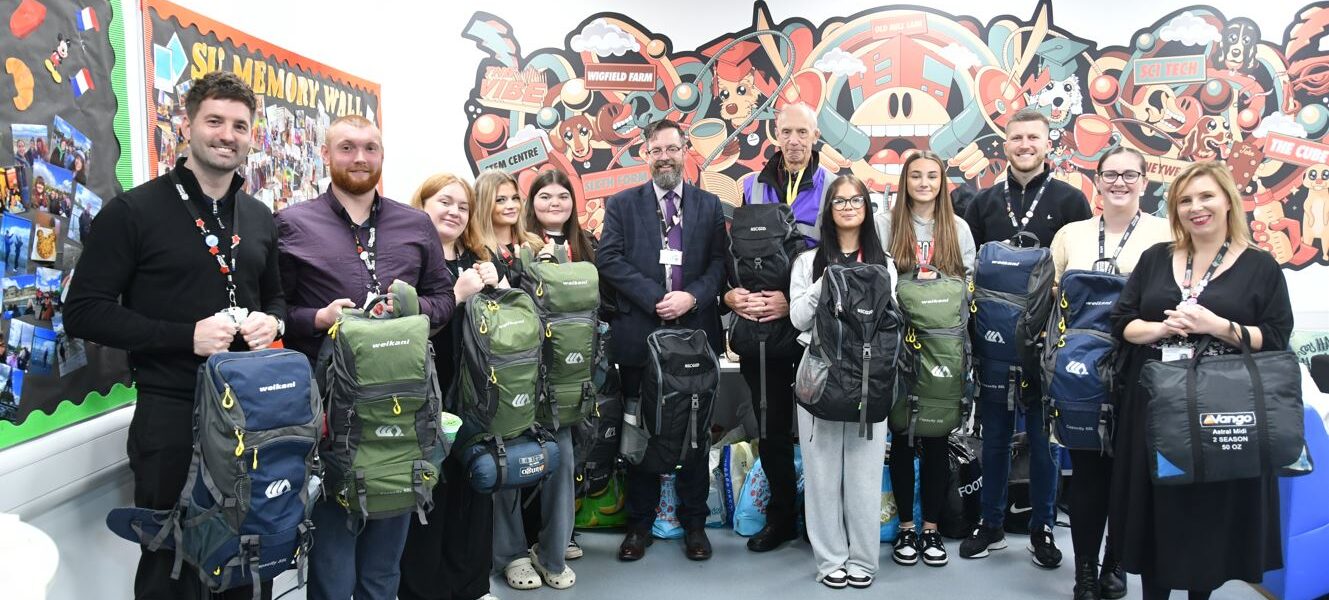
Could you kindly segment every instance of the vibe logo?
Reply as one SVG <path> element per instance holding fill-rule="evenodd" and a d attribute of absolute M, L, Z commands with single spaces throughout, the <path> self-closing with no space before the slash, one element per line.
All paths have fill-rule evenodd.
<path fill-rule="evenodd" d="M 521 393 L 514 397 L 511 403 L 512 407 L 520 407 L 528 405 L 530 402 L 530 395 L 525 393 Z"/>
<path fill-rule="evenodd" d="M 952 377 L 952 374 L 948 367 L 941 365 L 934 365 L 930 372 L 934 377 L 943 378 L 948 378 Z"/>
<path fill-rule="evenodd" d="M 267 487 L 265 492 L 265 496 L 270 499 L 276 498 L 288 492 L 292 489 L 292 485 L 290 481 L 286 479 L 282 479 L 271 482 Z"/>
<path fill-rule="evenodd" d="M 1005 344 L 1006 343 L 1003 337 L 1000 333 L 994 330 L 989 330 L 985 333 L 984 338 L 985 340 L 991 343 Z"/>
<path fill-rule="evenodd" d="M 375 430 L 376 436 L 382 438 L 389 438 L 404 437 L 404 433 L 401 427 L 397 425 L 384 425 L 379 427 Z"/>
<path fill-rule="evenodd" d="M 579 352 L 574 352 L 567 355 L 565 359 L 565 363 L 569 365 L 579 364 L 583 364 L 585 361 L 583 354 Z"/>
<path fill-rule="evenodd" d="M 1079 376 L 1089 376 L 1089 371 L 1087 367 L 1084 363 L 1077 361 L 1071 361 L 1065 366 L 1065 371 L 1071 374 Z"/>

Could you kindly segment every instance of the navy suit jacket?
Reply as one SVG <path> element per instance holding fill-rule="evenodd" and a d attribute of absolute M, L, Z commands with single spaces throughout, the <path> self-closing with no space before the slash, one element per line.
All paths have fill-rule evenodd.
<path fill-rule="evenodd" d="M 618 294 L 618 312 L 613 321 L 611 358 L 621 366 L 644 366 L 647 359 L 646 336 L 663 327 L 654 307 L 667 293 L 663 267 L 660 263 L 661 231 L 657 197 L 651 182 L 622 192 L 608 198 L 596 263 L 600 275 Z M 720 201 L 718 196 L 684 183 L 682 200 L 683 268 L 683 289 L 697 299 L 696 309 L 680 318 L 676 326 L 704 330 L 717 354 L 724 348 L 716 299 L 725 282 L 726 232 Z"/>

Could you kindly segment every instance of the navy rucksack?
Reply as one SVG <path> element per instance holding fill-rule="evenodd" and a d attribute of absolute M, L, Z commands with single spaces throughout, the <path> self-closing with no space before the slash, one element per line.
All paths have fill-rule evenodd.
<path fill-rule="evenodd" d="M 297 567 L 301 586 L 312 533 L 310 514 L 320 486 L 317 450 L 323 419 L 322 406 L 308 359 L 301 353 L 281 348 L 259 351 L 214 354 L 200 367 L 195 397 L 193 458 L 179 499 L 174 509 L 117 508 L 107 516 L 107 525 L 119 536 L 145 546 L 148 550 L 175 549 L 175 562 L 172 577 L 177 579 L 183 561 L 197 568 L 199 577 L 212 593 L 251 584 L 258 599 L 260 582 L 270 580 L 291 567 Z"/>
<path fill-rule="evenodd" d="M 1050 250 L 1038 247 L 1037 238 L 1026 232 L 1020 232 L 1014 239 L 1025 238 L 1034 239 L 1034 247 L 1023 247 L 1007 242 L 988 242 L 980 247 L 977 255 L 972 303 L 973 345 L 974 356 L 980 364 L 980 377 L 993 383 L 992 376 L 1002 377 L 1015 388 L 1007 391 L 1008 407 L 1014 410 L 1014 398 L 1021 396 L 1017 390 L 1028 386 L 1023 374 L 1025 368 L 1036 368 L 1038 364 L 1038 345 L 1052 307 L 1051 288 L 1055 273 Z"/>
<path fill-rule="evenodd" d="M 1057 437 L 1061 444 L 1070 448 L 1111 453 L 1111 438 L 1114 422 L 1113 407 L 1110 401 L 1115 347 L 1110 319 L 1111 310 L 1125 286 L 1127 277 L 1113 273 L 1087 270 L 1067 270 L 1061 279 L 1057 302 L 1047 326 L 1047 341 L 1042 360 L 1044 396 L 1051 407 L 1049 413 L 1054 422 Z"/>

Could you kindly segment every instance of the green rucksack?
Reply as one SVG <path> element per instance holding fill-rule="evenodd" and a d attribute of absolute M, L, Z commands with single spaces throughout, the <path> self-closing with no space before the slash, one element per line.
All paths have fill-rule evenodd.
<path fill-rule="evenodd" d="M 442 458 L 448 450 L 440 429 L 441 402 L 430 337 L 429 317 L 419 313 L 415 289 L 399 281 L 389 289 L 395 298 L 392 318 L 371 318 L 370 314 L 387 296 L 379 296 L 366 311 L 346 309 L 331 329 L 320 355 L 317 372 L 327 403 L 329 433 L 322 454 L 328 476 L 327 488 L 351 516 L 350 524 L 415 512 L 424 523 L 426 513 L 432 509 L 432 490 L 438 480 Z"/>
<path fill-rule="evenodd" d="M 574 426 L 590 415 L 596 404 L 596 387 L 593 383 L 593 373 L 601 357 L 599 309 L 600 305 L 598 270 L 592 262 L 564 262 L 564 252 L 553 252 L 556 262 L 533 259 L 528 249 L 523 249 L 522 255 L 524 274 L 521 285 L 534 300 L 543 324 L 543 365 L 542 377 L 543 399 L 537 407 L 536 420 L 552 432 L 566 426 Z"/>
<path fill-rule="evenodd" d="M 454 392 L 458 397 L 448 403 L 452 407 L 459 407 L 464 423 L 459 439 L 468 445 L 484 438 L 509 441 L 535 426 L 535 416 L 541 391 L 539 381 L 542 359 L 543 326 L 532 297 L 522 290 L 509 288 L 483 290 L 465 303 L 465 325 L 462 330 L 461 363 Z"/>
<path fill-rule="evenodd" d="M 906 356 L 901 381 L 905 393 L 897 395 L 889 417 L 890 428 L 897 434 L 908 433 L 912 445 L 913 437 L 944 437 L 963 422 L 971 402 L 968 398 L 971 368 L 969 340 L 967 326 L 970 309 L 969 297 L 970 289 L 964 278 L 945 275 L 930 265 L 921 265 L 938 274 L 935 279 L 901 278 L 897 285 L 897 297 L 908 323 L 904 344 Z"/>

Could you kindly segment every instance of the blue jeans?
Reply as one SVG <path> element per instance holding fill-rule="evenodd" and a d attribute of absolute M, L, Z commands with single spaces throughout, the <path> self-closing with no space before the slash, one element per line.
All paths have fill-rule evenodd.
<path fill-rule="evenodd" d="M 982 431 L 982 471 L 984 484 L 981 489 L 982 520 L 986 526 L 1001 527 L 1004 523 L 1007 500 L 1007 486 L 1011 465 L 1011 448 L 1017 413 L 1021 411 L 1017 403 L 1015 411 L 1008 410 L 1005 382 L 1003 377 L 998 387 L 995 380 L 984 381 L 979 390 L 980 420 Z M 1025 390 L 1029 405 L 1024 413 L 1030 452 L 1030 499 L 1032 506 L 1030 521 L 1031 532 L 1055 524 L 1055 501 L 1059 471 L 1058 458 L 1053 452 L 1044 425 L 1045 412 L 1038 383 L 1034 380 L 1030 386 L 1033 391 Z"/>
<path fill-rule="evenodd" d="M 400 562 L 412 514 L 376 520 L 367 521 L 358 536 L 347 528 L 348 513 L 332 499 L 324 499 L 316 504 L 312 517 L 315 527 L 313 545 L 310 552 L 308 600 L 349 600 L 352 596 L 357 600 L 394 600 L 397 594 L 400 575 Z"/>

